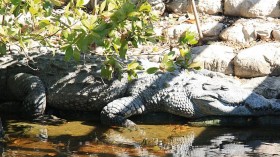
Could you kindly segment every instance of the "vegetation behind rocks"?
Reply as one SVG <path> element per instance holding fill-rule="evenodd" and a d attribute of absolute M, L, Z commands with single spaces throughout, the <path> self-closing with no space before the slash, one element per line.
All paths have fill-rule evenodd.
<path fill-rule="evenodd" d="M 127 72 L 131 78 L 137 77 L 136 70 L 142 68 L 137 61 L 123 62 L 128 57 L 126 53 L 129 47 L 138 47 L 139 44 L 144 44 L 147 42 L 156 42 L 161 39 L 154 36 L 153 21 L 157 21 L 157 16 L 152 12 L 150 3 L 143 1 L 138 1 L 136 4 L 128 0 L 105 0 L 93 9 L 89 11 L 84 5 L 84 0 L 72 0 L 64 7 L 60 1 L 54 0 L 2 0 L 0 3 L 1 10 L 0 11 L 1 20 L 0 35 L 0 53 L 3 57 L 9 50 L 9 45 L 13 43 L 17 44 L 24 53 L 28 56 L 28 49 L 39 42 L 39 46 L 45 46 L 51 48 L 53 53 L 60 51 L 65 53 L 65 60 L 68 61 L 72 59 L 78 61 L 82 55 L 90 52 L 97 47 L 103 47 L 105 50 L 103 55 L 107 57 L 103 63 L 101 71 L 101 75 L 107 79 L 111 79 L 114 72 L 120 73 Z M 178 46 L 180 49 L 180 56 L 176 61 L 172 51 L 164 56 L 162 62 L 159 67 L 153 67 L 147 70 L 148 73 L 153 73 L 159 70 L 168 71 L 172 71 L 178 66 L 185 68 L 192 66 L 189 62 L 189 52 L 188 45 L 197 43 L 194 34 L 187 32 L 179 39 Z"/>

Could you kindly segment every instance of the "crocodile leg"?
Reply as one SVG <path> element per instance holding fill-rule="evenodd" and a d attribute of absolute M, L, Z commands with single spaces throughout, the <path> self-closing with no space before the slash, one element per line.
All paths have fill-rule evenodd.
<path fill-rule="evenodd" d="M 46 94 L 44 86 L 41 80 L 36 76 L 24 73 L 20 73 L 13 76 L 10 76 L 7 83 L 8 89 L 8 90 L 13 98 L 20 102 L 22 102 L 22 107 L 21 105 L 22 111 L 24 116 L 31 118 L 36 118 L 40 116 L 44 113 L 46 106 Z"/>
<path fill-rule="evenodd" d="M 128 119 L 127 118 L 133 115 L 142 114 L 148 111 L 147 110 L 147 109 L 142 101 L 142 100 L 140 97 L 136 96 L 131 96 L 129 97 L 124 97 L 113 101 L 103 108 L 102 112 L 101 113 L 101 122 L 105 125 L 114 125 L 128 127 L 135 126 L 135 123 Z"/>

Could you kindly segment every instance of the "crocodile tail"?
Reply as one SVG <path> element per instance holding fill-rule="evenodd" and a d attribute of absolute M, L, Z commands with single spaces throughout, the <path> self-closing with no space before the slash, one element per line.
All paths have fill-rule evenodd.
<path fill-rule="evenodd" d="M 9 77 L 8 82 L 8 89 L 12 94 L 18 101 L 22 102 L 22 109 L 23 115 L 28 117 L 31 118 L 36 118 L 40 116 L 44 113 L 46 106 L 46 94 L 44 86 L 42 82 L 39 78 L 39 77 L 24 73 L 20 73 Z"/>

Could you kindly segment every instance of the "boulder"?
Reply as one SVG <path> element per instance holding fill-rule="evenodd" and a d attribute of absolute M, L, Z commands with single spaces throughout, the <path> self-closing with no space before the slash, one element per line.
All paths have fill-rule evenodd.
<path fill-rule="evenodd" d="M 239 43 L 244 43 L 246 42 L 242 29 L 243 31 L 243 27 L 242 24 L 236 24 L 234 25 L 230 27 L 229 27 L 221 32 L 219 36 L 221 40 L 227 41 L 231 41 Z"/>
<path fill-rule="evenodd" d="M 176 13 L 186 13 L 189 9 L 188 1 L 186 0 L 174 0 L 166 4 L 166 9 L 171 12 Z"/>
<path fill-rule="evenodd" d="M 223 7 L 222 0 L 199 0 L 197 3 L 197 10 L 200 12 L 208 14 L 214 14 L 223 13 Z"/>
<path fill-rule="evenodd" d="M 271 75 L 276 76 L 280 76 L 280 43 L 268 43 L 259 45 L 240 51 L 234 59 L 234 72 L 236 76 L 244 78 L 249 78 L 262 76 Z"/>
<path fill-rule="evenodd" d="M 241 84 L 242 87 L 248 89 L 257 93 L 263 96 L 268 99 L 280 99 L 280 77 L 255 77 L 257 78 L 247 79 L 242 79 Z"/>
<path fill-rule="evenodd" d="M 233 65 L 232 61 L 235 56 L 235 53 L 233 52 L 233 48 L 227 46 L 221 45 L 203 45 L 205 46 L 201 46 L 195 47 L 191 49 L 192 57 L 192 61 L 194 62 L 198 62 L 202 68 L 207 69 L 213 71 L 220 72 L 226 74 L 233 74 Z"/>
<path fill-rule="evenodd" d="M 271 38 L 271 32 L 278 27 L 276 23 L 275 22 L 271 22 L 263 19 L 239 19 L 241 20 L 237 20 L 233 25 L 222 31 L 220 35 L 219 36 L 222 40 L 227 41 L 231 41 L 241 43 L 245 43 L 249 42 L 254 41 L 257 39 L 266 40 Z"/>
<path fill-rule="evenodd" d="M 223 30 L 224 26 L 224 24 L 219 22 L 207 22 L 209 23 L 204 23 L 202 26 L 202 32 L 204 36 L 209 37 L 218 37 L 222 30 Z"/>
<path fill-rule="evenodd" d="M 224 14 L 227 15 L 234 16 L 253 17 L 263 17 L 261 16 L 270 17 L 280 17 L 280 6 L 279 8 L 280 1 L 278 0 L 224 0 Z"/>
<path fill-rule="evenodd" d="M 272 32 L 272 36 L 274 40 L 279 41 L 280 41 L 280 29 L 276 30 L 273 30 Z"/>
<path fill-rule="evenodd" d="M 197 9 L 200 12 L 208 14 L 214 14 L 223 13 L 223 7 L 222 0 L 210 0 L 212 1 L 206 0 L 197 0 L 195 1 Z M 191 5 L 188 0 L 174 0 L 166 4 L 166 7 L 168 11 L 176 13 L 184 13 L 192 11 L 191 6 Z"/>

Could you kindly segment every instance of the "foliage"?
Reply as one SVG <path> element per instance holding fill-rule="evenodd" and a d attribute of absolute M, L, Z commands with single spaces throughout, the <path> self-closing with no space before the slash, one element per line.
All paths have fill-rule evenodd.
<path fill-rule="evenodd" d="M 143 43 L 150 40 L 154 40 L 152 37 L 153 34 L 152 21 L 157 18 L 151 13 L 151 7 L 149 3 L 140 1 L 136 5 L 128 0 L 105 0 L 91 13 L 87 13 L 83 5 L 83 0 L 70 1 L 61 13 L 55 11 L 55 7 L 61 6 L 60 1 L 56 0 L 1 0 L 0 5 L 1 9 L 0 14 L 2 18 L 0 30 L 0 53 L 5 55 L 7 44 L 17 42 L 22 49 L 26 50 L 33 41 L 38 41 L 45 46 L 56 48 L 65 52 L 65 60 L 69 60 L 73 58 L 78 61 L 82 53 L 88 52 L 92 47 L 101 46 L 105 48 L 105 53 L 106 59 L 102 68 L 102 76 L 110 79 L 115 71 L 122 73 L 125 69 L 131 73 L 139 67 L 134 63 L 130 63 L 134 65 L 127 68 L 116 58 L 126 59 L 126 53 L 129 46 L 137 47 L 139 43 Z"/>
<path fill-rule="evenodd" d="M 130 46 L 136 47 L 140 44 L 150 41 L 155 42 L 152 22 L 158 18 L 151 12 L 151 6 L 148 2 L 140 0 L 136 4 L 128 0 L 105 0 L 91 12 L 87 12 L 84 6 L 84 0 L 72 0 L 60 10 L 55 8 L 62 8 L 62 3 L 58 0 L 0 0 L 0 56 L 7 52 L 7 45 L 10 43 L 17 43 L 23 50 L 27 52 L 28 48 L 34 41 L 38 41 L 43 45 L 65 52 L 65 60 L 68 61 L 72 58 L 78 62 L 82 53 L 86 53 L 98 46 L 102 46 L 105 50 L 104 55 L 107 57 L 102 66 L 101 75 L 110 80 L 113 76 L 114 72 L 120 73 L 127 72 L 130 79 L 138 76 L 136 70 L 142 68 L 137 61 L 126 64 L 121 60 L 127 59 L 127 51 Z M 189 52 L 187 48 L 188 44 L 193 44 L 196 42 L 194 36 L 187 34 L 179 40 L 181 56 L 174 62 L 174 53 L 172 52 L 164 56 L 160 68 L 152 68 L 148 69 L 147 73 L 153 73 L 159 69 L 169 71 L 173 70 L 178 65 L 185 68 L 189 67 L 188 62 Z"/>
<path fill-rule="evenodd" d="M 180 55 L 177 57 L 174 51 L 170 51 L 170 52 L 164 55 L 159 67 L 152 67 L 148 69 L 147 68 L 147 73 L 152 74 L 158 71 L 158 70 L 167 71 L 173 71 L 178 68 L 188 69 L 192 68 L 199 69 L 200 67 L 199 63 L 191 62 L 191 55 L 189 47 L 198 43 L 198 42 L 196 39 L 196 34 L 192 32 L 186 31 L 179 39 L 179 40 L 177 44 L 178 49 L 179 47 Z"/>

